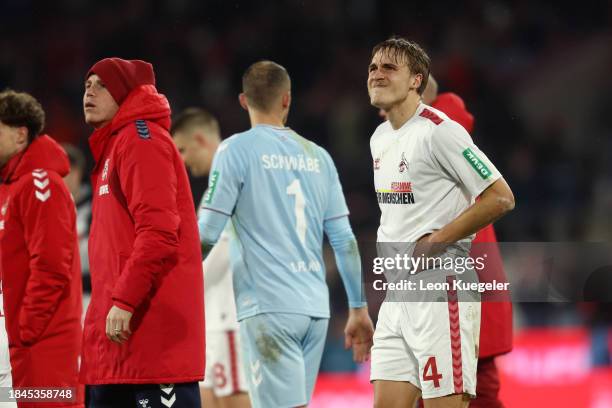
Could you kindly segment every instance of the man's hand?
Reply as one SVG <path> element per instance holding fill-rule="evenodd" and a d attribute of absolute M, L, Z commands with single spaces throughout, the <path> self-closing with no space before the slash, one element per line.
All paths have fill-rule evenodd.
<path fill-rule="evenodd" d="M 132 314 L 131 312 L 124 310 L 116 306 L 112 306 L 106 318 L 106 334 L 109 339 L 114 342 L 120 344 L 128 340 L 131 333 L 130 327 L 129 327 Z"/>
<path fill-rule="evenodd" d="M 446 248 L 450 243 L 440 242 L 437 238 L 437 230 L 421 237 L 416 243 L 415 248 L 413 253 L 413 257 L 433 257 L 442 254 Z"/>
<path fill-rule="evenodd" d="M 349 309 L 349 316 L 344 330 L 345 336 L 345 349 L 352 347 L 353 353 L 353 358 L 355 362 L 362 363 L 370 359 L 370 351 L 373 344 L 373 338 L 374 328 L 366 306 L 361 308 L 353 309 Z"/>
<path fill-rule="evenodd" d="M 421 262 L 416 270 L 410 273 L 415 274 L 423 271 L 428 258 L 433 258 L 443 253 L 449 243 L 440 242 L 437 238 L 437 230 L 421 237 L 416 243 L 412 256 L 412 258 L 422 258 L 424 262 Z"/>

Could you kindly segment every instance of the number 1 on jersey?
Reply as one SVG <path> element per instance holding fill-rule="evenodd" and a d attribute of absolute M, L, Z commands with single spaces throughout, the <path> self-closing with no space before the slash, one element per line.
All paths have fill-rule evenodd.
<path fill-rule="evenodd" d="M 286 193 L 289 195 L 295 195 L 295 205 L 296 227 L 296 231 L 300 240 L 303 245 L 305 245 L 305 241 L 307 225 L 305 215 L 305 205 L 306 205 L 303 193 L 301 187 L 300 179 L 296 179 L 287 186 Z"/>

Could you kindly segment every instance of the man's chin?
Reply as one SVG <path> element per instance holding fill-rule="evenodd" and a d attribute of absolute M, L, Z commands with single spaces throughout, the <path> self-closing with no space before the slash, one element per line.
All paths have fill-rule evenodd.
<path fill-rule="evenodd" d="M 198 169 L 190 168 L 190 172 L 193 177 L 203 177 L 208 175 L 208 171 L 200 169 Z"/>
<path fill-rule="evenodd" d="M 95 128 L 97 128 L 100 122 L 93 117 L 92 117 L 89 115 L 85 115 L 85 123 Z"/>
<path fill-rule="evenodd" d="M 386 110 L 389 108 L 389 104 L 384 102 L 377 98 L 371 98 L 371 105 L 379 109 Z"/>
<path fill-rule="evenodd" d="M 93 127 L 93 128 L 98 129 L 105 126 L 110 121 L 102 121 L 85 117 L 85 123 Z"/>

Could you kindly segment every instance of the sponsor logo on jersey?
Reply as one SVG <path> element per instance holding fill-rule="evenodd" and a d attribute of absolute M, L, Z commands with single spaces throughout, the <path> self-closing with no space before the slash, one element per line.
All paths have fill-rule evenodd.
<path fill-rule="evenodd" d="M 415 200 L 413 191 L 412 186 L 412 182 L 400 181 L 402 182 L 392 182 L 389 190 L 384 189 L 376 190 L 377 198 L 379 204 L 415 204 Z"/>
<path fill-rule="evenodd" d="M 405 155 L 406 154 L 402 153 L 401 158 L 399 165 L 399 172 L 402 173 L 407 170 L 408 166 L 408 162 L 405 157 Z"/>
<path fill-rule="evenodd" d="M 488 179 L 492 174 L 491 170 L 487 166 L 470 148 L 466 148 L 462 154 L 474 169 L 480 176 L 484 180 Z"/>
<path fill-rule="evenodd" d="M 220 172 L 216 170 L 211 173 L 209 180 L 209 186 L 205 193 L 204 197 L 204 201 L 206 204 L 210 204 L 213 198 L 216 187 L 219 177 Z"/>

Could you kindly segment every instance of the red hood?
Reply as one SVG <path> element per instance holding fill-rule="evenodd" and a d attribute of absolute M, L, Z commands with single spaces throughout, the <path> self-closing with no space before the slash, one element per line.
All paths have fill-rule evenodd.
<path fill-rule="evenodd" d="M 132 90 L 121 105 L 119 109 L 110 123 L 103 127 L 94 131 L 89 140 L 90 147 L 95 160 L 97 164 L 99 158 L 103 153 L 107 143 L 114 134 L 127 125 L 137 120 L 145 120 L 157 123 L 165 129 L 169 131 L 171 123 L 170 117 L 171 113 L 169 102 L 165 96 L 157 92 L 156 88 L 152 85 L 142 85 Z"/>
<path fill-rule="evenodd" d="M 474 116 L 466 109 L 465 104 L 461 97 L 454 93 L 449 92 L 445 93 L 439 94 L 435 101 L 430 105 L 433 107 L 445 113 L 451 119 L 462 125 L 468 133 L 472 133 L 474 125 Z"/>
<path fill-rule="evenodd" d="M 3 181 L 8 182 L 14 181 L 23 175 L 31 172 L 35 169 L 44 169 L 54 171 L 63 177 L 69 173 L 70 166 L 67 155 L 63 148 L 54 140 L 49 135 L 40 135 L 23 151 L 10 159 L 5 166 L 0 169 L 0 177 Z"/>

